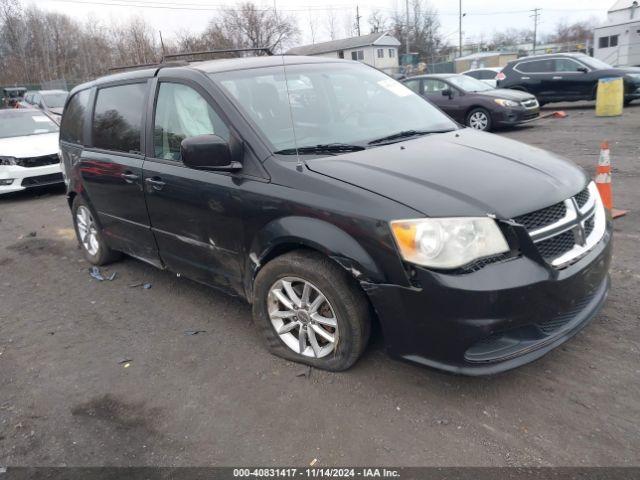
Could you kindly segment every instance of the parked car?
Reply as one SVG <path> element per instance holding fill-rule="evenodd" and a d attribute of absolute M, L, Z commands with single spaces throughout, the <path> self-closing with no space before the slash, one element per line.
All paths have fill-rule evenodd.
<path fill-rule="evenodd" d="M 411 77 L 403 83 L 416 93 L 424 97 L 458 122 L 478 130 L 490 131 L 498 127 L 513 126 L 534 119 L 539 116 L 539 104 L 533 95 L 512 90 L 500 89 L 494 89 L 481 81 L 464 75 L 456 74 L 431 74 Z"/>
<path fill-rule="evenodd" d="M 594 100 L 596 96 L 598 81 L 603 78 L 620 77 L 624 78 L 624 101 L 626 105 L 636 99 L 640 99 L 640 67 L 613 67 L 598 59 L 579 53 L 563 53 L 525 57 L 508 63 L 503 70 L 497 77 L 499 88 L 507 88 L 529 92 L 537 97 L 541 105 L 552 102 L 557 102 L 587 100 Z"/>
<path fill-rule="evenodd" d="M 54 184 L 63 182 L 60 163 L 58 155 L 58 140 L 59 130 L 57 124 L 49 117 L 38 110 L 28 109 L 6 109 L 0 111 L 0 194 L 18 191 L 28 188 Z"/>
<path fill-rule="evenodd" d="M 65 102 L 69 92 L 62 90 L 42 90 L 38 91 L 27 91 L 24 98 L 19 104 L 23 107 L 33 107 L 48 112 L 53 119 L 59 124 Z"/>
<path fill-rule="evenodd" d="M 17 104 L 21 101 L 26 91 L 26 87 L 4 87 L 3 90 L 2 107 L 7 108 L 15 108 Z"/>
<path fill-rule="evenodd" d="M 484 68 L 471 69 L 463 72 L 460 74 L 466 75 L 481 81 L 493 88 L 497 88 L 497 83 L 496 76 L 502 71 L 502 67 L 488 67 Z"/>
<path fill-rule="evenodd" d="M 273 354 L 335 372 L 350 367 L 365 350 L 373 322 L 379 322 L 389 353 L 409 361 L 471 376 L 494 373 L 530 362 L 566 341 L 589 323 L 603 305 L 609 288 L 612 227 L 595 186 L 580 168 L 556 155 L 528 145 L 459 126 L 431 104 L 382 72 L 357 62 L 319 57 L 267 56 L 158 66 L 106 77 L 75 87 L 64 109 L 60 145 L 68 186 L 68 200 L 79 243 L 88 261 L 96 266 L 117 260 L 121 252 L 239 296 L 252 304 L 254 321 Z M 288 83 L 295 85 L 295 102 L 288 99 Z M 225 332 L 220 331 L 216 341 L 225 341 Z"/>

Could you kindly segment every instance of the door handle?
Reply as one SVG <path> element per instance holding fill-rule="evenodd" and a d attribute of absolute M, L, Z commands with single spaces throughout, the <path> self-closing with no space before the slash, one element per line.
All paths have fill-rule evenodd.
<path fill-rule="evenodd" d="M 135 174 L 128 171 L 120 174 L 121 178 L 122 178 L 126 181 L 124 182 L 131 184 L 135 182 L 135 181 L 139 179 L 139 176 Z"/>
<path fill-rule="evenodd" d="M 553 76 L 552 79 L 557 80 L 564 78 L 561 76 Z"/>
<path fill-rule="evenodd" d="M 144 181 L 154 189 L 154 190 L 159 191 L 165 186 L 165 182 L 164 182 L 158 177 L 151 177 L 153 178 L 148 178 Z"/>

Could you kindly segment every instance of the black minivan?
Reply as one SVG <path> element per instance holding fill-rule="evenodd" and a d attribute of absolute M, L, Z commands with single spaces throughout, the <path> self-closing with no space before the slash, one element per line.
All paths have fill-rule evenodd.
<path fill-rule="evenodd" d="M 380 324 L 386 347 L 393 356 L 448 371 L 472 375 L 496 373 L 534 360 L 573 336 L 597 314 L 608 293 L 611 250 L 611 222 L 595 186 L 579 167 L 547 151 L 459 126 L 413 91 L 377 70 L 357 62 L 314 57 L 261 56 L 155 67 L 113 75 L 74 88 L 63 113 L 60 142 L 69 202 L 78 239 L 88 261 L 98 266 L 115 260 L 123 253 L 242 297 L 252 304 L 254 320 L 272 353 L 323 369 L 342 370 L 351 366 L 365 350 L 374 321 Z"/>

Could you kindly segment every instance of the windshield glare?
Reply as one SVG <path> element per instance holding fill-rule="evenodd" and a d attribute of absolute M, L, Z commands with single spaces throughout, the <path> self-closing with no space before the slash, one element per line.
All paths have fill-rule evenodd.
<path fill-rule="evenodd" d="M 0 138 L 6 138 L 23 136 L 49 133 L 58 132 L 58 126 L 48 117 L 39 111 L 27 112 L 23 110 L 17 110 L 15 111 L 5 111 L 0 114 Z"/>
<path fill-rule="evenodd" d="M 493 90 L 493 88 L 487 84 L 481 81 L 466 75 L 458 75 L 456 76 L 452 76 L 447 78 L 448 81 L 455 86 L 465 92 L 479 92 L 484 91 Z"/>
<path fill-rule="evenodd" d="M 65 102 L 68 95 L 67 93 L 50 93 L 46 94 L 42 94 L 43 99 L 46 106 L 50 108 L 59 108 L 63 107 Z"/>
<path fill-rule="evenodd" d="M 335 143 L 346 144 L 366 145 L 369 141 L 403 131 L 411 130 L 431 132 L 456 129 L 455 123 L 425 100 L 400 83 L 375 69 L 358 64 L 344 63 L 326 63 L 310 65 L 292 65 L 286 67 L 286 75 L 283 67 L 275 67 L 211 74 L 257 125 L 272 144 L 274 151 Z"/>

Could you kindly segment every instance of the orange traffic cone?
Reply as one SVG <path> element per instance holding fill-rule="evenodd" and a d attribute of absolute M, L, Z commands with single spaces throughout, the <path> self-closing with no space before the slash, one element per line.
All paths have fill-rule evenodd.
<path fill-rule="evenodd" d="M 624 210 L 620 210 L 613 208 L 613 197 L 611 183 L 611 170 L 609 145 L 607 141 L 605 141 L 600 144 L 601 149 L 597 168 L 595 181 L 605 208 L 611 211 L 613 218 L 617 218 L 625 215 L 628 211 Z"/>

